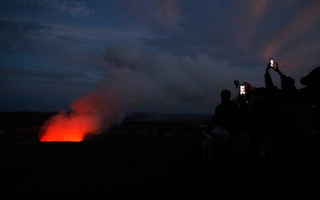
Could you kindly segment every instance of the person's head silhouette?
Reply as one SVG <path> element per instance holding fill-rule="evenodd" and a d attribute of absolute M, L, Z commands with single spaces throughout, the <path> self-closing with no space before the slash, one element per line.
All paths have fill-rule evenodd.
<path fill-rule="evenodd" d="M 304 77 L 303 76 L 300 80 L 301 84 L 305 85 L 306 87 L 301 90 L 310 101 L 313 105 L 318 105 L 316 106 L 320 107 L 320 96 L 319 92 L 320 82 L 320 66 L 311 71 L 309 74 Z"/>
<path fill-rule="evenodd" d="M 302 84 L 308 87 L 314 88 L 318 88 L 320 85 L 320 66 L 312 70 L 309 74 L 305 76 L 300 79 L 301 84 Z"/>
<path fill-rule="evenodd" d="M 220 92 L 221 100 L 222 102 L 226 102 L 230 101 L 231 97 L 231 92 L 230 91 L 225 89 L 226 90 L 222 90 L 221 94 Z"/>

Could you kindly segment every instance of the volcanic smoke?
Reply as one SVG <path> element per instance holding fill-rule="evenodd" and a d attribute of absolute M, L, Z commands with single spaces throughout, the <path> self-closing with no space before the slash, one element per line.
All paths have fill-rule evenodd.
<path fill-rule="evenodd" d="M 194 57 L 176 56 L 167 52 L 151 52 L 136 46 L 125 45 L 109 47 L 106 51 L 105 57 L 108 64 L 105 76 L 97 84 L 95 89 L 76 100 L 71 104 L 72 113 L 61 112 L 47 121 L 41 129 L 40 136 L 40 141 L 82 141 L 90 134 L 99 134 L 112 125 L 121 122 L 126 112 L 130 112 L 140 110 L 148 112 L 183 113 L 211 113 L 213 107 L 220 103 L 219 96 L 221 89 L 229 88 L 231 91 L 233 87 L 233 80 L 242 79 L 251 82 L 254 72 L 246 73 L 242 70 L 237 68 L 232 68 L 227 65 L 222 63 L 218 63 L 212 58 L 206 55 L 200 54 Z M 229 81 L 226 85 L 226 77 Z M 219 74 L 219 76 L 213 76 L 215 74 Z"/>
<path fill-rule="evenodd" d="M 69 141 L 72 142 L 80 142 L 84 140 L 88 135 L 93 134 L 98 134 L 111 125 L 117 123 L 121 120 L 121 111 L 120 107 L 125 107 L 121 106 L 121 101 L 116 99 L 115 95 L 108 95 L 112 91 L 107 88 L 100 91 L 98 86 L 94 91 L 87 93 L 72 103 L 71 107 L 73 111 L 72 113 L 68 113 L 64 111 L 59 112 L 58 114 L 50 118 L 42 127 L 40 133 L 40 141 L 45 142 L 56 142 L 54 141 L 65 142 Z"/>
<path fill-rule="evenodd" d="M 42 128 L 43 135 L 41 136 L 40 141 L 44 142 L 44 141 L 48 142 L 53 141 L 69 141 L 78 142 L 83 141 L 87 134 L 94 133 L 98 132 L 101 126 L 100 123 L 101 120 L 95 116 L 91 114 L 85 114 L 73 113 L 69 114 L 62 110 L 60 113 L 53 117 L 48 121 L 45 124 Z"/>
<path fill-rule="evenodd" d="M 79 99 L 73 102 L 71 108 L 72 106 L 73 113 L 68 113 L 64 111 L 61 111 L 56 115 L 52 117 L 45 123 L 41 129 L 40 134 L 40 141 L 44 142 L 61 141 L 67 141 L 78 142 L 83 141 L 86 136 L 91 133 L 97 133 L 101 132 L 102 128 L 102 116 L 99 111 L 94 105 L 94 95 L 88 93 Z"/>

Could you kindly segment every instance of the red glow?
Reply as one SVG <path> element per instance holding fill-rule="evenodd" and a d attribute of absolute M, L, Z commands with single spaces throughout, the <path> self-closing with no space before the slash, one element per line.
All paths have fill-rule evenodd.
<path fill-rule="evenodd" d="M 65 112 L 62 112 L 48 120 L 42 128 L 41 132 L 40 141 L 45 142 L 52 142 L 54 141 L 65 142 L 69 141 L 74 142 L 79 142 L 83 141 L 86 135 L 90 133 L 94 133 L 98 131 L 100 126 L 100 119 L 95 116 L 91 114 L 73 114 L 75 113 L 69 115 Z"/>

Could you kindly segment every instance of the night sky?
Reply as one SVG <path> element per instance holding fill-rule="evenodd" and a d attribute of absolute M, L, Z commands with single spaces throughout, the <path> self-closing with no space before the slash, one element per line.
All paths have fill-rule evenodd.
<path fill-rule="evenodd" d="M 295 79 L 297 88 L 301 88 L 300 79 L 314 68 L 320 65 L 320 0 L 248 0 L 244 1 L 230 0 L 110 0 L 106 1 L 98 0 L 77 1 L 73 0 L 0 0 L 0 111 L 58 111 L 62 109 L 69 110 L 72 102 L 89 92 L 106 93 L 112 98 L 126 102 L 120 102 L 130 111 L 165 112 L 212 112 L 219 101 L 219 94 L 222 89 L 229 89 L 235 97 L 236 91 L 232 81 L 237 79 L 241 82 L 247 81 L 257 87 L 264 87 L 264 71 L 270 57 L 274 58 L 283 72 Z M 279 76 L 273 72 L 272 76 L 278 85 Z"/>

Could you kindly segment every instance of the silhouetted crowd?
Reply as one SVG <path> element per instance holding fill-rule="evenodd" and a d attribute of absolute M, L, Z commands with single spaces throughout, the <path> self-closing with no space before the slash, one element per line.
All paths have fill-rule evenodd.
<path fill-rule="evenodd" d="M 231 93 L 228 89 L 221 92 L 221 104 L 216 107 L 213 119 L 213 125 L 209 132 L 213 137 L 211 144 L 213 153 L 212 160 L 213 165 L 221 165 L 217 169 L 233 180 L 233 184 L 246 199 L 249 195 L 245 191 L 250 191 L 250 188 L 260 195 L 265 195 L 272 199 L 272 192 L 267 195 L 268 191 L 275 191 L 276 186 L 272 189 L 266 189 L 273 186 L 266 182 L 282 187 L 281 184 L 293 184 L 288 193 L 296 194 L 295 186 L 308 185 L 309 177 L 300 171 L 306 171 L 311 172 L 310 176 L 319 182 L 320 176 L 318 166 L 320 157 L 319 153 L 320 115 L 320 66 L 314 69 L 300 80 L 301 84 L 305 86 L 301 89 L 297 89 L 295 85 L 295 80 L 281 72 L 278 63 L 274 62 L 273 64 L 268 63 L 266 69 L 264 77 L 265 81 L 265 87 L 261 88 L 254 87 L 249 83 L 245 82 L 241 84 L 237 81 L 234 81 L 238 90 L 238 94 L 235 99 L 231 99 Z M 280 76 L 281 82 L 280 88 L 274 85 L 270 74 L 270 70 L 274 70 Z M 221 141 L 217 149 L 216 140 Z M 219 151 L 219 156 L 214 155 Z M 300 193 L 307 196 L 306 192 Z M 265 182 L 263 187 L 261 182 Z M 261 188 L 256 186 L 260 184 Z M 243 184 L 247 182 L 250 184 Z"/>

